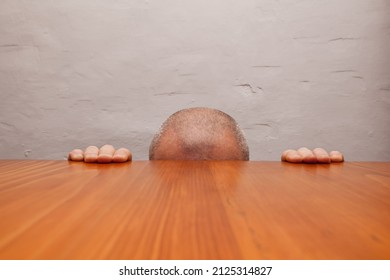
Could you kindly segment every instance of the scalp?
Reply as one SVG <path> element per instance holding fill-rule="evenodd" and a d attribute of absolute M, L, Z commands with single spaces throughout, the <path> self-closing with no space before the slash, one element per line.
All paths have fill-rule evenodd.
<path fill-rule="evenodd" d="M 173 150 L 172 153 L 172 159 L 177 159 L 178 156 L 185 159 L 228 159 L 249 160 L 249 150 L 244 135 L 235 120 L 227 114 L 219 110 L 209 108 L 197 107 L 181 110 L 171 115 L 163 124 L 160 130 L 154 137 L 149 149 L 149 158 L 154 159 L 158 158 L 159 151 L 164 150 L 165 154 L 169 154 L 169 149 Z M 168 145 L 170 148 L 163 147 Z"/>

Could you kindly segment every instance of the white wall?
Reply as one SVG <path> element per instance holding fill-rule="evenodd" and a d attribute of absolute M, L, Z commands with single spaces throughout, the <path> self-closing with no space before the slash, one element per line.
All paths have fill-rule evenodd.
<path fill-rule="evenodd" d="M 66 1 L 42 0 L 32 1 L 0 0 L 0 159 L 63 159 L 71 148 L 108 143 L 131 148 L 135 159 L 147 159 L 149 142 L 160 125 L 171 113 L 186 107 L 200 106 L 215 107 L 232 115 L 241 125 L 247 136 L 252 160 L 278 160 L 282 150 L 302 146 L 338 149 L 345 153 L 347 160 L 390 161 L 390 0 L 194 0 L 190 1 L 176 0 L 155 1 L 127 0 L 106 1 L 100 0 Z"/>

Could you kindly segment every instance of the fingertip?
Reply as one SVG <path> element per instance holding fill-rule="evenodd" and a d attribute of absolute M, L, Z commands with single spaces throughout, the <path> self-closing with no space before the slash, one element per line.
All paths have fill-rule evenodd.
<path fill-rule="evenodd" d="M 115 149 L 112 145 L 106 144 L 100 148 L 98 153 L 97 162 L 102 163 L 108 163 L 112 162 L 114 153 L 115 153 Z"/>
<path fill-rule="evenodd" d="M 297 150 L 298 154 L 302 157 L 302 162 L 307 163 L 316 163 L 317 161 L 317 159 L 313 152 L 306 147 L 303 147 Z"/>
<path fill-rule="evenodd" d="M 110 151 L 115 151 L 115 150 L 114 146 L 109 144 L 106 144 L 100 147 L 100 151 L 108 151 L 112 152 Z"/>
<path fill-rule="evenodd" d="M 316 157 L 318 163 L 330 163 L 331 161 L 330 157 L 325 155 L 320 155 Z"/>
<path fill-rule="evenodd" d="M 97 162 L 97 154 L 85 154 L 84 158 L 84 162 L 89 163 L 93 163 Z"/>
<path fill-rule="evenodd" d="M 132 160 L 132 155 L 130 151 L 128 149 L 124 148 L 121 148 L 116 151 L 115 152 L 112 161 L 118 163 L 120 163 L 130 161 Z"/>
<path fill-rule="evenodd" d="M 322 148 L 315 148 L 314 150 L 313 148 L 313 153 L 315 156 L 318 163 L 329 163 L 331 162 L 330 157 L 326 150 L 325 150 Z"/>
<path fill-rule="evenodd" d="M 75 149 L 71 151 L 68 155 L 68 160 L 73 161 L 83 161 L 84 158 L 83 151 L 79 149 Z"/>
<path fill-rule="evenodd" d="M 97 158 L 97 162 L 100 163 L 108 163 L 112 162 L 113 158 L 113 156 L 109 154 L 99 154 Z"/>
<path fill-rule="evenodd" d="M 112 159 L 112 162 L 117 163 L 122 163 L 127 162 L 132 160 L 130 159 L 128 159 L 130 158 L 124 155 L 114 155 Z"/>
<path fill-rule="evenodd" d="M 317 163 L 317 157 L 313 155 L 308 155 L 304 157 L 302 161 L 302 162 L 307 163 Z"/>
<path fill-rule="evenodd" d="M 294 150 L 292 150 L 286 153 L 286 157 L 285 158 L 287 162 L 294 163 L 301 163 L 303 161 L 303 157 L 296 151 Z"/>
<path fill-rule="evenodd" d="M 344 157 L 342 153 L 338 151 L 332 151 L 331 150 L 330 155 L 331 162 L 337 163 L 342 162 L 344 162 Z"/>
<path fill-rule="evenodd" d="M 83 161 L 84 159 L 83 155 L 81 154 L 69 154 L 68 156 L 68 160 L 73 161 Z"/>
<path fill-rule="evenodd" d="M 284 151 L 283 152 L 281 156 L 281 160 L 283 161 L 287 161 L 286 158 L 286 157 L 289 152 L 293 152 L 296 150 L 289 149 Z"/>
<path fill-rule="evenodd" d="M 99 149 L 97 146 L 89 146 L 85 149 L 85 153 L 98 153 Z"/>

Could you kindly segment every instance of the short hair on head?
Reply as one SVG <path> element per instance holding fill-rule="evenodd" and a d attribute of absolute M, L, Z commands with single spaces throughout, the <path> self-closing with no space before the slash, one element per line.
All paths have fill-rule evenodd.
<path fill-rule="evenodd" d="M 156 152 L 161 148 L 162 140 L 171 137 L 175 138 L 177 145 L 177 149 L 191 159 L 221 159 L 218 157 L 212 156 L 212 152 L 216 149 L 222 149 L 227 143 L 228 138 L 233 139 L 234 155 L 226 155 L 226 158 L 238 160 L 249 160 L 249 149 L 244 135 L 237 123 L 231 116 L 219 110 L 202 107 L 195 107 L 181 110 L 171 115 L 162 125 L 159 131 L 154 137 L 150 145 L 149 152 L 149 159 L 152 160 L 156 159 Z M 176 159 L 174 158 L 165 158 L 168 159 Z"/>

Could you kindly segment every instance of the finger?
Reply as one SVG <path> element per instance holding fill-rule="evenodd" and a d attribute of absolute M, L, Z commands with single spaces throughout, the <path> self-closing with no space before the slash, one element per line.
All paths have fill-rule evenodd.
<path fill-rule="evenodd" d="M 313 150 L 313 154 L 315 155 L 317 162 L 322 163 L 329 163 L 331 162 L 330 157 L 327 151 L 321 148 L 317 148 Z"/>
<path fill-rule="evenodd" d="M 313 152 L 307 148 L 305 147 L 301 147 L 303 148 L 298 149 L 298 154 L 302 156 L 302 162 L 307 163 L 316 163 L 317 161 L 317 160 Z"/>
<path fill-rule="evenodd" d="M 285 156 L 285 161 L 292 163 L 301 163 L 303 161 L 303 157 L 295 150 L 287 150 Z"/>
<path fill-rule="evenodd" d="M 75 149 L 71 151 L 68 155 L 68 160 L 75 161 L 83 161 L 84 159 L 84 154 L 82 150 L 80 149 Z"/>
<path fill-rule="evenodd" d="M 283 152 L 281 156 L 281 160 L 283 161 L 287 161 L 286 158 L 287 154 L 292 151 L 295 151 L 291 149 L 289 149 L 284 151 Z"/>
<path fill-rule="evenodd" d="M 118 163 L 130 161 L 132 160 L 132 155 L 130 151 L 128 149 L 124 148 L 119 148 L 121 149 L 116 150 L 113 156 L 112 161 Z"/>
<path fill-rule="evenodd" d="M 115 150 L 113 146 L 111 145 L 105 145 L 100 148 L 97 161 L 100 163 L 109 163 L 112 161 Z"/>
<path fill-rule="evenodd" d="M 89 146 L 85 149 L 84 156 L 84 161 L 88 163 L 92 163 L 97 162 L 99 149 L 95 146 Z"/>
<path fill-rule="evenodd" d="M 338 151 L 332 151 L 331 150 L 330 155 L 331 162 L 342 162 L 344 161 L 344 157 L 342 153 Z"/>

